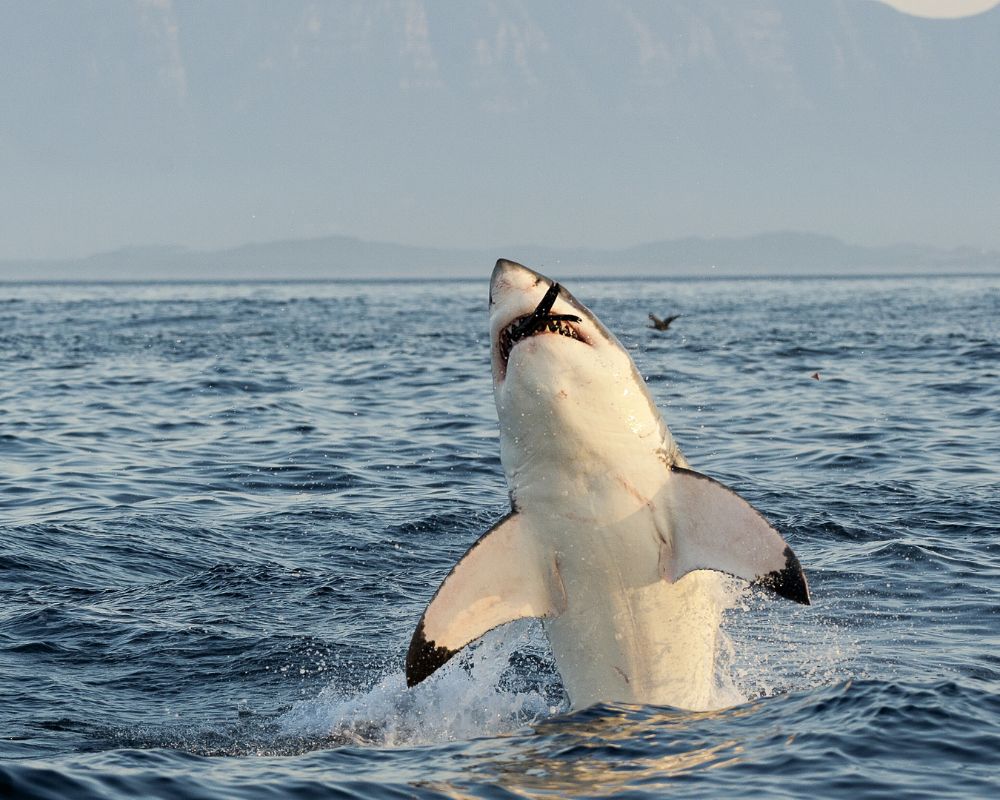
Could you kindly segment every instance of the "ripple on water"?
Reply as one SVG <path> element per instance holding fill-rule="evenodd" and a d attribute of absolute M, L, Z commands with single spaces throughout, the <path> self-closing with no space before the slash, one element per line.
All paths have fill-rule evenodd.
<path fill-rule="evenodd" d="M 1000 665 L 995 594 L 1000 565 L 996 508 L 1000 445 L 996 278 L 742 281 L 580 281 L 571 286 L 627 344 L 691 463 L 739 489 L 774 521 L 806 565 L 815 604 L 807 609 L 739 592 L 720 635 L 719 672 L 748 701 L 714 713 L 609 705 L 570 713 L 540 626 L 525 623 L 497 631 L 417 691 L 404 691 L 401 664 L 412 627 L 436 585 L 470 544 L 508 510 L 498 457 L 482 283 L 5 287 L 0 339 L 0 661 L 0 795 L 56 798 L 332 796 L 354 797 L 757 796 L 981 797 L 997 795 Z M 667 335 L 645 329 L 650 297 L 684 312 Z"/>

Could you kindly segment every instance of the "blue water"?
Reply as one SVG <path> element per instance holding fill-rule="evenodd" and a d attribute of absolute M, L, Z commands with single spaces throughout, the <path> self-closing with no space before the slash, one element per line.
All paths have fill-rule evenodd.
<path fill-rule="evenodd" d="M 735 487 L 768 515 L 796 550 L 810 578 L 814 605 L 805 608 L 747 593 L 727 615 L 719 670 L 742 700 L 727 710 L 701 713 L 611 705 L 570 713 L 538 623 L 518 623 L 490 634 L 481 645 L 411 692 L 404 689 L 401 660 L 415 623 L 441 578 L 472 541 L 507 510 L 490 380 L 484 279 L 470 282 L 182 285 L 0 285 L 0 796 L 53 798 L 464 797 L 996 797 L 1000 787 L 1000 278 L 641 281 L 565 281 L 628 345 L 691 465 Z M 665 335 L 644 328 L 648 312 L 684 314 Z"/>

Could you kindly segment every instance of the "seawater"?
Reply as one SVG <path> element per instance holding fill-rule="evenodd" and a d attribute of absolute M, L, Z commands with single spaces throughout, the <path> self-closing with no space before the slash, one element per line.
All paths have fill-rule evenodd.
<path fill-rule="evenodd" d="M 507 510 L 489 372 L 486 270 L 481 281 L 263 284 L 0 285 L 0 796 L 45 798 L 470 797 L 996 797 L 1000 791 L 1000 277 L 712 280 L 562 280 L 624 340 L 692 465 L 740 491 L 772 520 L 802 558 L 815 603 L 806 609 L 730 586 L 715 675 L 724 707 L 705 712 L 610 704 L 570 713 L 540 626 L 524 621 L 495 631 L 427 683 L 406 691 L 401 662 L 415 623 L 439 582 L 472 541 Z M 683 314 L 666 334 L 645 328 L 650 312 Z"/>

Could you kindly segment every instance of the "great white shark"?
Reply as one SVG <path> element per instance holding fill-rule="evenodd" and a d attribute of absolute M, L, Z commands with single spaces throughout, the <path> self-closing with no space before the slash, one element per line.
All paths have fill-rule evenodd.
<path fill-rule="evenodd" d="M 741 578 L 798 603 L 810 604 L 806 579 L 796 555 L 760 512 L 726 486 L 692 469 L 678 447 L 627 351 L 595 315 L 560 285 L 523 265 L 500 259 L 492 274 L 489 298 L 493 385 L 500 426 L 500 455 L 510 492 L 511 512 L 475 542 L 440 585 L 417 625 L 406 656 L 407 685 L 421 683 L 465 646 L 499 625 L 525 617 L 541 618 L 571 705 L 578 708 L 601 702 L 645 703 L 694 708 L 708 705 L 721 609 L 711 596 L 713 584 L 704 569 Z"/>

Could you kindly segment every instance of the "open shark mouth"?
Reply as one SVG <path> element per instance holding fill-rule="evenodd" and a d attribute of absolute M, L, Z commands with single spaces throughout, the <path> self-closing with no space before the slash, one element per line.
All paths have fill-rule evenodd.
<path fill-rule="evenodd" d="M 560 284 L 553 283 L 533 312 L 516 318 L 501 331 L 498 337 L 499 354 L 505 367 L 511 351 L 517 342 L 535 335 L 548 334 L 557 334 L 580 341 L 586 341 L 571 323 L 581 323 L 581 317 L 569 314 L 553 314 L 549 313 L 560 291 Z"/>

